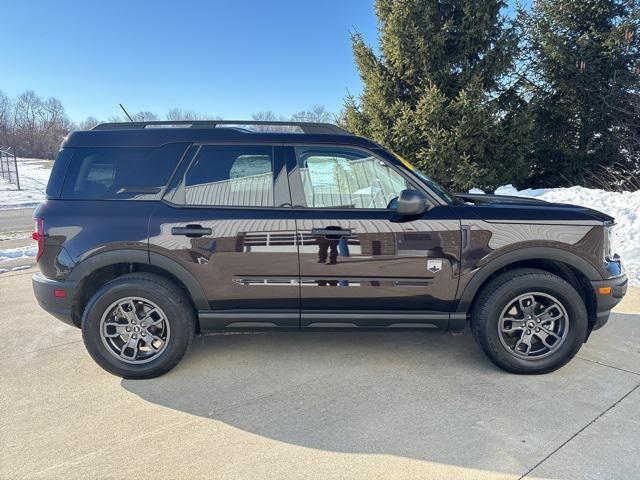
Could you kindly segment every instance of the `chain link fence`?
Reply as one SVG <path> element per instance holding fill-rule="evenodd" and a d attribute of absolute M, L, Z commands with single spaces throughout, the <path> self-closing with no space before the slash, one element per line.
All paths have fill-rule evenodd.
<path fill-rule="evenodd" d="M 0 150 L 0 175 L 11 184 L 15 184 L 20 191 L 20 184 L 17 163 L 17 156 L 16 158 L 15 150 L 10 147 L 6 148 L 2 147 Z"/>

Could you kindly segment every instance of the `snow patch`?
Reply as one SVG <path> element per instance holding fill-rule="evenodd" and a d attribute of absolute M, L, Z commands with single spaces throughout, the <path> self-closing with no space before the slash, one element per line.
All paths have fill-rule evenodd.
<path fill-rule="evenodd" d="M 19 191 L 16 185 L 9 183 L 9 181 L 0 176 L 0 209 L 11 208 L 21 208 L 34 207 L 44 200 L 46 188 L 53 164 L 51 160 L 24 158 L 17 158 L 17 165 L 21 189 Z"/>
<path fill-rule="evenodd" d="M 510 184 L 496 189 L 495 194 L 538 198 L 549 202 L 570 204 L 590 208 L 607 214 L 615 218 L 616 224 L 612 241 L 614 253 L 620 254 L 631 285 L 640 286 L 640 190 L 633 192 L 611 192 L 577 186 L 564 188 L 547 188 L 518 190 Z M 477 188 L 468 193 L 480 193 Z"/>
<path fill-rule="evenodd" d="M 0 274 L 5 273 L 12 271 L 18 271 L 30 269 L 33 266 L 29 265 L 19 265 L 21 266 L 17 266 L 10 269 L 6 268 L 0 268 Z"/>
<path fill-rule="evenodd" d="M 16 266 L 11 269 L 11 271 L 20 271 L 28 269 L 32 268 L 31 267 L 31 265 L 19 265 L 21 266 Z"/>
<path fill-rule="evenodd" d="M 13 240 L 19 240 L 28 239 L 32 237 L 32 233 L 30 232 L 26 232 L 22 231 L 24 232 L 6 232 L 0 233 L 0 241 Z"/>
<path fill-rule="evenodd" d="M 33 245 L 28 245 L 30 246 L 26 246 L 0 250 L 0 262 L 4 262 L 11 261 L 18 259 L 24 259 L 28 258 L 35 257 L 37 252 L 37 246 Z"/>

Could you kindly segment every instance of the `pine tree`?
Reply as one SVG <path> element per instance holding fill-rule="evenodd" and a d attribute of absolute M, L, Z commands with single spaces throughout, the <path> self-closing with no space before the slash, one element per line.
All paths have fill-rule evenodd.
<path fill-rule="evenodd" d="M 640 37 L 638 33 L 639 3 L 635 0 L 537 0 L 529 12 L 522 11 L 519 15 L 526 43 L 524 63 L 527 74 L 530 104 L 536 124 L 535 143 L 532 156 L 534 168 L 532 182 L 546 186 L 581 183 L 595 173 L 604 172 L 609 167 L 628 168 L 633 156 L 624 146 L 635 135 L 628 127 L 634 102 L 640 92 Z"/>
<path fill-rule="evenodd" d="M 502 183 L 527 179 L 528 171 L 525 165 L 530 127 L 529 120 L 511 77 L 518 43 L 514 30 L 500 13 L 506 2 L 499 0 L 441 0 L 435 1 L 413 0 L 377 0 L 375 6 L 379 24 L 380 54 L 376 55 L 359 34 L 353 35 L 352 42 L 354 55 L 364 87 L 360 98 L 347 97 L 342 119 L 346 127 L 355 133 L 368 136 L 410 160 L 435 179 L 452 189 L 464 189 L 475 186 L 491 189 Z"/>

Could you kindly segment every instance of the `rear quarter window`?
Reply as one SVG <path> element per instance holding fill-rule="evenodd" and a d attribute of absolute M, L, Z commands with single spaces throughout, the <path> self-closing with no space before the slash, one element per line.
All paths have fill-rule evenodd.
<path fill-rule="evenodd" d="M 69 164 L 62 189 L 61 199 L 106 200 L 156 200 L 160 198 L 162 191 L 189 144 L 185 143 L 175 143 L 158 147 L 90 147 L 69 149 L 74 151 Z"/>
<path fill-rule="evenodd" d="M 69 165 L 70 161 L 73 156 L 73 148 L 60 149 L 53 165 L 52 170 L 47 184 L 46 193 L 46 197 L 49 199 L 56 199 L 60 197 L 64 181 Z"/>

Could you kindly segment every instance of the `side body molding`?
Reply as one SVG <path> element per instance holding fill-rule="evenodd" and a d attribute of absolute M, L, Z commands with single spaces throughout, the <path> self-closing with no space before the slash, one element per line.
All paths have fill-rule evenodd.
<path fill-rule="evenodd" d="M 577 255 L 567 251 L 548 247 L 527 247 L 521 249 L 513 250 L 493 259 L 477 271 L 465 287 L 457 303 L 456 312 L 468 312 L 472 302 L 478 291 L 486 280 L 493 274 L 500 269 L 508 265 L 519 261 L 530 260 L 548 260 L 563 263 L 578 270 L 590 280 L 602 280 L 602 276 L 594 266 L 586 260 Z"/>

